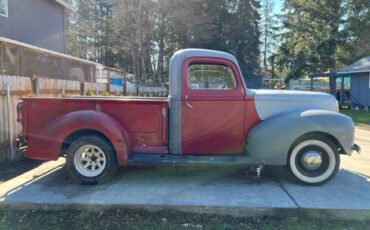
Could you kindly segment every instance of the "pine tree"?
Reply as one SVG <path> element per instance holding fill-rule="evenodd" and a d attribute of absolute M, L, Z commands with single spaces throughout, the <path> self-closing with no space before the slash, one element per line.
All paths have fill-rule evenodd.
<path fill-rule="evenodd" d="M 338 51 L 339 58 L 341 62 L 345 64 L 349 64 L 365 56 L 370 56 L 370 1 L 366 0 L 348 0 L 345 4 L 347 11 L 347 15 L 346 21 L 341 32 L 343 34 L 342 47 Z"/>
<path fill-rule="evenodd" d="M 149 83 L 159 84 L 168 79 L 168 63 L 174 51 L 185 48 L 203 48 L 220 50 L 233 53 L 240 61 L 241 68 L 245 76 L 252 76 L 254 71 L 259 67 L 259 41 L 260 37 L 259 24 L 259 2 L 255 0 L 160 0 L 80 0 L 77 4 L 77 14 L 70 16 L 68 26 L 68 49 L 70 54 L 102 63 L 111 67 L 123 67 L 135 75 L 140 84 Z"/>
<path fill-rule="evenodd" d="M 274 37 L 277 33 L 276 29 L 278 25 L 277 17 L 274 13 L 274 1 L 272 0 L 262 0 L 261 15 L 261 21 L 260 25 L 262 44 L 261 53 L 262 51 L 262 63 L 264 68 L 267 69 L 268 67 L 268 62 L 269 58 L 273 55 L 273 49 L 275 48 L 276 44 Z"/>
<path fill-rule="evenodd" d="M 289 70 L 287 79 L 298 78 L 313 72 L 324 72 L 328 71 L 333 72 L 352 62 L 356 54 L 370 54 L 368 48 L 366 51 L 366 41 L 369 36 L 369 17 L 370 4 L 368 0 L 320 0 L 314 1 L 286 0 L 284 4 L 285 10 L 283 17 L 283 26 L 286 31 L 283 35 L 283 42 L 280 48 L 279 61 L 283 66 Z M 364 52 L 360 51 L 359 46 Z"/>
<path fill-rule="evenodd" d="M 77 13 L 69 13 L 67 41 L 68 46 L 67 46 L 69 54 L 101 63 L 105 65 L 111 65 L 112 61 L 109 57 L 108 53 L 110 52 L 111 42 L 110 38 L 111 32 L 111 18 L 113 7 L 109 0 L 81 0 L 77 2 Z"/>
<path fill-rule="evenodd" d="M 260 37 L 259 22 L 260 16 L 258 11 L 260 7 L 259 2 L 254 0 L 234 0 L 232 5 L 233 7 L 229 9 L 230 15 L 230 21 L 228 21 L 227 30 L 227 39 L 228 48 L 237 58 L 244 76 L 248 83 L 253 77 L 253 73 L 259 66 L 259 58 L 260 52 L 259 48 L 260 42 Z"/>

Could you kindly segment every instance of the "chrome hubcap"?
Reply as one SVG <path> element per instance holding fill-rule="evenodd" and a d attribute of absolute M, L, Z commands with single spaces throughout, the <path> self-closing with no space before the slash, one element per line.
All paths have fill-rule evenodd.
<path fill-rule="evenodd" d="M 74 164 L 76 168 L 77 171 L 84 176 L 89 177 L 94 177 L 99 175 L 102 173 L 106 166 L 107 160 L 105 155 L 103 151 L 98 147 L 94 145 L 87 145 L 80 147 L 77 151 L 74 157 Z"/>
<path fill-rule="evenodd" d="M 322 158 L 320 153 L 316 151 L 311 151 L 304 153 L 301 160 L 302 166 L 307 170 L 312 171 L 316 170 L 321 167 L 322 162 Z"/>

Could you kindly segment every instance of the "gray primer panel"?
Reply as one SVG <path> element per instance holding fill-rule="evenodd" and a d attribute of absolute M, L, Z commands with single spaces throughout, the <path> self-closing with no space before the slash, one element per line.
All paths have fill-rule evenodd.
<path fill-rule="evenodd" d="M 313 132 L 320 132 L 329 134 L 335 137 L 339 142 L 347 154 L 351 153 L 354 142 L 354 125 L 352 119 L 344 115 L 334 112 L 319 110 L 309 110 L 304 112 L 294 113 L 290 113 L 268 119 L 262 122 L 252 129 L 248 135 L 246 148 L 248 156 L 253 157 L 262 161 L 268 165 L 286 165 L 288 155 L 290 148 L 296 139 L 305 134 Z"/>
<path fill-rule="evenodd" d="M 171 59 L 170 64 L 169 72 L 170 76 L 170 87 L 169 91 L 170 103 L 169 126 L 169 149 L 172 154 L 181 154 L 181 110 L 182 88 L 181 81 L 182 83 L 182 65 L 185 60 L 191 57 L 204 57 L 223 58 L 231 61 L 236 64 L 238 68 L 240 73 L 240 68 L 236 59 L 233 55 L 223 52 L 210 50 L 200 49 L 185 49 L 179 51 L 175 53 Z M 249 95 L 253 95 L 253 91 L 248 91 L 242 78 L 243 85 Z"/>
<path fill-rule="evenodd" d="M 338 107 L 338 103 L 335 97 L 331 94 L 314 92 L 300 91 L 278 90 L 254 90 L 255 94 L 254 98 L 255 100 L 255 106 L 258 114 L 261 120 L 265 120 L 269 118 L 283 114 L 290 113 L 299 112 L 309 110 L 318 110 L 337 111 Z"/>

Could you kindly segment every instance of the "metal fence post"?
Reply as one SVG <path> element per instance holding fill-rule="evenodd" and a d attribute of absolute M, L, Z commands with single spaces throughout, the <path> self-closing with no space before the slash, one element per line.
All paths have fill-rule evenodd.
<path fill-rule="evenodd" d="M 128 88 L 127 83 L 127 75 L 128 74 L 124 73 L 124 87 L 123 92 L 124 90 L 123 95 L 126 96 L 127 96 L 127 86 Z"/>
<path fill-rule="evenodd" d="M 108 68 L 107 78 L 107 82 L 106 89 L 108 93 L 109 96 L 111 92 L 110 85 L 110 71 Z"/>
<path fill-rule="evenodd" d="M 85 85 L 83 80 L 81 80 L 80 85 L 80 95 L 83 96 L 85 95 Z"/>
<path fill-rule="evenodd" d="M 39 95 L 39 83 L 38 79 L 36 75 L 33 75 L 31 79 L 32 87 L 32 91 L 35 95 Z"/>
<path fill-rule="evenodd" d="M 66 89 L 65 84 L 66 84 L 65 80 L 63 80 L 62 91 L 62 95 L 63 97 L 66 96 Z"/>

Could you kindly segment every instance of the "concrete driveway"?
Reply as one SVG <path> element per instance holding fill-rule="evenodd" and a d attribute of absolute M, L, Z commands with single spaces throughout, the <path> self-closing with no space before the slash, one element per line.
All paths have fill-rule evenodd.
<path fill-rule="evenodd" d="M 109 208 L 116 206 L 131 208 L 143 208 L 151 210 L 168 209 L 173 209 L 185 211 L 210 212 L 224 213 L 234 215 L 254 215 L 270 213 L 278 213 L 282 210 L 311 210 L 318 215 L 317 210 L 331 211 L 336 215 L 347 210 L 366 212 L 366 216 L 370 216 L 368 212 L 370 208 L 370 132 L 362 129 L 357 129 L 356 134 L 357 143 L 362 147 L 363 151 L 361 155 L 341 156 L 341 168 L 335 179 L 322 186 L 304 186 L 294 183 L 283 168 L 268 168 L 260 179 L 248 177 L 245 172 L 245 168 L 235 167 L 147 167 L 143 168 L 133 167 L 120 169 L 111 181 L 95 186 L 86 186 L 75 184 L 66 177 L 66 173 L 63 167 L 64 161 L 48 162 L 39 167 L 1 185 L 0 192 L 0 205 L 18 208 L 36 207 L 47 208 L 63 208 L 67 207 L 82 208 L 92 207 Z"/>

